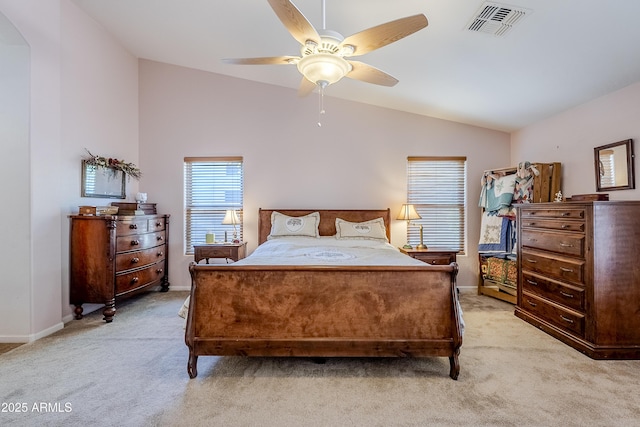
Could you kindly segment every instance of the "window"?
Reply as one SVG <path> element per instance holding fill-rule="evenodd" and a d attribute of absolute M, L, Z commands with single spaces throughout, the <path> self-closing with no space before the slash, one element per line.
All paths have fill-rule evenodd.
<path fill-rule="evenodd" d="M 243 166 L 242 157 L 213 157 L 211 158 L 184 158 L 184 167 L 185 199 L 184 203 L 185 216 L 185 255 L 193 254 L 193 244 L 205 244 L 206 233 L 211 230 L 215 235 L 215 241 L 222 241 L 226 232 L 230 241 L 234 231 L 234 225 L 222 225 L 226 211 L 230 209 L 237 211 L 240 222 L 236 227 L 238 237 L 242 242 L 243 176 Z"/>
<path fill-rule="evenodd" d="M 409 157 L 407 167 L 408 176 L 407 181 L 407 203 L 414 205 L 421 219 L 413 220 L 407 230 L 407 242 L 414 246 L 420 243 L 419 225 L 423 225 L 423 242 L 428 247 L 444 247 L 453 249 L 464 253 L 465 247 L 465 211 L 466 189 L 466 157 Z"/>

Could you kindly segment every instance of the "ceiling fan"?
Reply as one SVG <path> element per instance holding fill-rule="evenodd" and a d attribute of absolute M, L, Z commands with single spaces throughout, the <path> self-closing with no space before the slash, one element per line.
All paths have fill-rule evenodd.
<path fill-rule="evenodd" d="M 363 62 L 345 59 L 365 54 L 399 40 L 427 26 L 429 22 L 423 13 L 395 20 L 367 29 L 345 38 L 339 33 L 325 28 L 325 0 L 322 0 L 322 11 L 323 29 L 318 32 L 290 0 L 268 0 L 271 7 L 289 32 L 301 45 L 301 56 L 286 56 L 270 57 L 223 59 L 225 63 L 246 65 L 295 64 L 303 77 L 297 93 L 302 97 L 313 91 L 315 87 L 320 87 L 321 90 L 345 77 L 382 86 L 394 86 L 399 80 L 384 72 Z"/>

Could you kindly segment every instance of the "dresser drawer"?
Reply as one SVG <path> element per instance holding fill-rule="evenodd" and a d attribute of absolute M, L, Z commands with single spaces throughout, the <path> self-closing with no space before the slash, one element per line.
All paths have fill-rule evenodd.
<path fill-rule="evenodd" d="M 155 219 L 149 219 L 147 223 L 147 230 L 150 231 L 161 231 L 165 230 L 165 222 L 163 218 L 157 218 Z"/>
<path fill-rule="evenodd" d="M 545 219 L 532 217 L 521 219 L 523 229 L 532 228 L 568 231 L 581 232 L 585 232 L 585 222 L 576 220 Z"/>
<path fill-rule="evenodd" d="M 527 292 L 523 292 L 521 308 L 565 330 L 582 337 L 584 336 L 585 318 L 584 314 L 565 309 L 560 306 L 543 300 Z"/>
<path fill-rule="evenodd" d="M 143 233 L 145 233 L 150 230 L 148 228 L 149 220 L 142 218 L 138 219 L 132 218 L 133 219 L 121 220 L 116 221 L 116 234 L 118 237 L 121 236 L 133 235 Z"/>
<path fill-rule="evenodd" d="M 562 280 L 578 284 L 584 284 L 584 278 L 585 260 L 567 258 L 549 253 L 526 250 L 522 250 L 521 265 L 522 269 L 540 273 Z"/>
<path fill-rule="evenodd" d="M 116 295 L 120 295 L 146 286 L 155 281 L 161 280 L 164 275 L 165 262 L 161 262 L 151 265 L 146 268 L 122 274 L 116 274 Z"/>
<path fill-rule="evenodd" d="M 562 254 L 584 258 L 585 252 L 585 235 L 576 233 L 550 232 L 523 229 L 521 233 L 522 246 L 555 252 Z"/>
<path fill-rule="evenodd" d="M 543 297 L 565 306 L 581 312 L 585 312 L 585 290 L 548 279 L 523 271 L 523 276 L 522 287 L 523 291 Z"/>
<path fill-rule="evenodd" d="M 585 219 L 586 215 L 586 210 L 582 207 L 566 207 L 561 209 L 555 208 L 523 208 L 521 214 L 521 218 L 524 222 L 533 218 L 545 218 L 568 219 Z"/>
<path fill-rule="evenodd" d="M 117 252 L 139 250 L 153 247 L 164 244 L 165 240 L 165 233 L 163 230 L 162 232 L 150 233 L 120 237 L 116 238 L 116 248 Z"/>
<path fill-rule="evenodd" d="M 164 244 L 156 247 L 135 252 L 127 252 L 116 255 L 116 272 L 123 272 L 123 271 L 142 267 L 165 259 L 166 249 Z"/>

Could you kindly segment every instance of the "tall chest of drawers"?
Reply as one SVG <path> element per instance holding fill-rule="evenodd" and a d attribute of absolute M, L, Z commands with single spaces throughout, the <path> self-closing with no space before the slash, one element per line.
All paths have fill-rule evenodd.
<path fill-rule="evenodd" d="M 109 216 L 91 216 L 71 215 L 70 220 L 70 303 L 75 306 L 75 319 L 81 319 L 84 303 L 97 303 L 106 305 L 103 312 L 105 322 L 112 322 L 116 310 L 115 306 L 116 298 L 127 296 L 155 286 L 160 286 L 162 291 L 168 290 L 168 251 L 169 215 Z"/>
<path fill-rule="evenodd" d="M 518 292 L 516 315 L 572 347 L 595 359 L 640 359 L 640 263 L 638 259 L 640 252 L 640 202 L 630 201 L 589 202 L 538 203 L 520 205 L 517 210 Z"/>

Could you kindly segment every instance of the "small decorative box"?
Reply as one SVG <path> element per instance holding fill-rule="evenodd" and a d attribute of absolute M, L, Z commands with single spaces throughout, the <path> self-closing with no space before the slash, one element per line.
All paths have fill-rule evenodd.
<path fill-rule="evenodd" d="M 79 215 L 96 215 L 96 206 L 79 206 Z"/>

